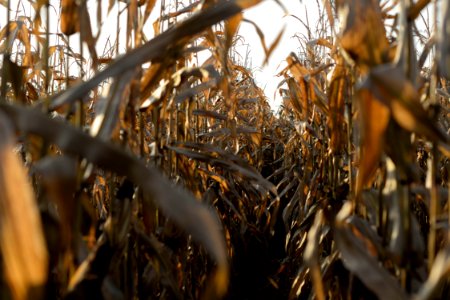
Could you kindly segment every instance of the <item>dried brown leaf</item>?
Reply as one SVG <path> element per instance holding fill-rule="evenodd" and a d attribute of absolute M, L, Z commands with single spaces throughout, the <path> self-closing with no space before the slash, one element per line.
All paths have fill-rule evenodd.
<path fill-rule="evenodd" d="M 306 85 L 304 88 L 306 93 L 307 93 L 304 97 L 316 105 L 326 114 L 328 114 L 328 107 L 326 98 L 324 94 L 320 89 L 316 79 L 312 76 L 310 71 L 302 64 L 294 53 L 290 53 L 286 60 L 287 60 L 288 64 L 287 68 L 280 73 L 285 73 L 288 69 L 300 85 L 303 80 Z"/>
<path fill-rule="evenodd" d="M 21 161 L 13 149 L 12 127 L 5 115 L 1 112 L 0 119 L 0 224 L 0 246 L 5 277 L 14 298 L 18 300 L 36 298 L 41 298 L 44 286 L 47 280 L 48 257 L 45 240 L 38 207 L 34 195 L 32 187 L 28 179 L 27 173 Z"/>
<path fill-rule="evenodd" d="M 225 121 L 226 119 L 227 121 L 227 116 L 215 111 L 211 111 L 199 109 L 195 110 L 193 110 L 193 115 L 203 116 L 208 117 Z"/>
<path fill-rule="evenodd" d="M 226 40 L 225 48 L 222 50 L 227 53 L 233 43 L 233 39 L 236 34 L 238 31 L 240 24 L 243 19 L 243 14 L 239 13 L 229 19 L 225 22 L 225 42 Z"/>
<path fill-rule="evenodd" d="M 105 104 L 102 108 L 95 112 L 96 114 L 90 129 L 90 134 L 93 136 L 97 136 L 105 140 L 109 140 L 113 131 L 117 125 L 121 114 L 120 112 L 124 110 L 126 102 L 126 91 L 132 77 L 135 75 L 133 71 L 129 71 L 118 76 L 110 88 L 109 94 Z"/>
<path fill-rule="evenodd" d="M 341 58 L 337 63 L 332 75 L 332 77 L 327 94 L 329 99 L 329 117 L 327 123 L 330 129 L 331 139 L 330 143 L 331 149 L 334 153 L 338 153 L 344 146 L 346 142 L 345 133 L 345 118 L 344 116 L 346 101 L 350 96 L 348 93 L 348 82 L 347 73 L 345 68 L 343 59 Z"/>
<path fill-rule="evenodd" d="M 325 293 L 321 273 L 319 262 L 319 242 L 323 219 L 322 214 L 322 210 L 319 210 L 315 215 L 314 223 L 308 233 L 307 241 L 308 240 L 305 250 L 304 257 L 305 261 L 309 267 L 312 274 L 312 279 L 314 286 L 314 288 L 317 299 L 321 300 L 325 300 Z"/>
<path fill-rule="evenodd" d="M 283 27 L 273 42 L 267 50 L 266 49 L 265 58 L 263 64 L 263 65 L 267 64 L 273 51 L 274 51 L 280 42 L 283 36 L 285 29 L 285 27 Z"/>
<path fill-rule="evenodd" d="M 440 30 L 439 43 L 439 55 L 438 53 L 439 61 L 439 70 L 440 74 L 450 80 L 450 5 L 449 1 L 443 1 L 441 10 L 442 12 L 442 26 Z"/>
<path fill-rule="evenodd" d="M 80 31 L 79 8 L 76 0 L 61 0 L 61 17 L 60 26 L 61 32 L 67 35 L 71 35 Z"/>
<path fill-rule="evenodd" d="M 332 6 L 330 0 L 324 0 L 322 1 L 327 15 L 328 21 L 333 32 L 334 32 L 334 23 L 335 23 Z"/>
<path fill-rule="evenodd" d="M 236 3 L 238 5 L 243 9 L 246 9 L 256 5 L 262 2 L 260 1 L 262 0 L 237 0 Z"/>
<path fill-rule="evenodd" d="M 87 8 L 87 3 L 83 2 L 80 6 L 80 35 L 83 42 L 87 45 L 91 58 L 93 62 L 94 71 L 97 67 L 98 63 L 98 57 L 96 47 L 97 38 L 93 36 L 91 22 L 89 12 Z"/>
<path fill-rule="evenodd" d="M 342 23 L 343 21 L 340 42 L 342 47 L 362 68 L 371 67 L 377 65 L 386 61 L 386 56 L 389 49 L 389 44 L 386 35 L 379 2 L 378 0 L 341 0 L 336 2 Z"/>
<path fill-rule="evenodd" d="M 360 149 L 360 160 L 357 178 L 356 192 L 359 194 L 364 186 L 369 183 L 377 167 L 382 153 L 384 142 L 384 135 L 390 119 L 390 112 L 388 107 L 379 101 L 367 90 L 360 90 L 358 92 L 358 96 L 361 106 L 362 118 L 362 143 Z"/>
<path fill-rule="evenodd" d="M 421 12 L 431 1 L 432 0 L 419 0 L 410 7 L 408 13 L 408 19 L 410 20 L 414 20 L 419 16 Z"/>
<path fill-rule="evenodd" d="M 334 235 L 337 247 L 341 253 L 342 260 L 346 268 L 352 272 L 373 292 L 381 299 L 407 299 L 407 296 L 395 278 L 380 265 L 376 259 L 369 254 L 362 241 L 352 233 L 345 219 L 352 204 L 348 201 L 343 207 L 339 213 L 335 228 Z"/>
<path fill-rule="evenodd" d="M 277 189 L 273 184 L 261 176 L 261 174 L 246 162 L 246 161 L 239 157 L 212 145 L 188 142 L 186 143 L 180 144 L 176 147 L 168 146 L 168 148 L 180 154 L 182 154 L 194 159 L 208 163 L 215 166 L 220 166 L 235 172 L 240 175 L 245 177 L 249 180 L 253 181 L 259 184 L 267 190 L 277 195 Z"/>
<path fill-rule="evenodd" d="M 405 201 L 404 197 L 405 195 L 401 193 L 401 187 L 398 186 L 398 182 L 395 165 L 389 158 L 386 161 L 387 176 L 386 181 L 383 191 L 383 195 L 387 200 L 389 207 L 389 217 L 392 225 L 392 231 L 389 249 L 397 263 L 401 263 L 401 259 L 405 253 L 408 236 L 405 226 L 405 219 L 407 215 L 402 206 L 403 201 Z"/>
<path fill-rule="evenodd" d="M 299 83 L 293 78 L 288 78 L 286 81 L 288 85 L 291 104 L 302 120 L 307 120 L 309 116 L 309 105 L 307 95 L 307 85 L 303 80 Z"/>
<path fill-rule="evenodd" d="M 146 6 L 142 23 L 145 24 L 145 23 L 153 10 L 156 3 L 156 0 L 147 0 Z"/>
<path fill-rule="evenodd" d="M 405 77 L 404 73 L 400 67 L 391 65 L 382 65 L 375 68 L 370 72 L 367 84 L 369 88 L 379 101 L 381 101 L 390 108 L 392 115 L 399 125 L 408 130 L 425 136 L 432 141 L 447 143 L 448 139 L 447 135 L 433 122 L 421 104 L 419 95 L 413 84 Z"/>

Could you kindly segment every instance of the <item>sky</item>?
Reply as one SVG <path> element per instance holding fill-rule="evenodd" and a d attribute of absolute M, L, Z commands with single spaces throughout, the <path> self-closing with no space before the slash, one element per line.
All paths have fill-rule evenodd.
<path fill-rule="evenodd" d="M 278 35 L 281 30 L 285 28 L 282 38 L 277 47 L 272 54 L 267 65 L 263 66 L 265 57 L 263 49 L 260 45 L 260 41 L 253 26 L 247 23 L 242 24 L 239 32 L 250 46 L 250 54 L 256 82 L 264 90 L 272 109 L 276 110 L 280 104 L 281 99 L 276 91 L 277 85 L 281 82 L 282 78 L 276 76 L 285 66 L 285 58 L 292 52 L 298 52 L 300 46 L 298 39 L 293 36 L 297 33 L 305 31 L 303 25 L 296 19 L 286 14 L 274 0 L 267 0 L 254 7 L 249 9 L 244 12 L 244 18 L 254 21 L 260 28 L 264 32 L 267 46 L 271 45 Z M 306 6 L 299 0 L 281 0 L 281 2 L 289 13 L 303 19 L 305 16 Z M 317 19 L 316 6 L 312 1 L 303 1 L 312 4 L 308 9 L 308 16 L 311 23 Z M 246 47 L 242 47 L 241 53 L 245 53 Z"/>

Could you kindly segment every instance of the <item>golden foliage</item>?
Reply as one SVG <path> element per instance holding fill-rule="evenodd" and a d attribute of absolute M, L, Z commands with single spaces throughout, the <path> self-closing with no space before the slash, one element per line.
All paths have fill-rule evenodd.
<path fill-rule="evenodd" d="M 0 105 L 0 268 L 0 295 L 16 299 L 142 299 L 255 299 L 328 299 L 369 298 L 416 299 L 449 298 L 448 223 L 449 166 L 448 5 L 442 2 L 442 25 L 435 27 L 425 21 L 427 36 L 418 31 L 419 16 L 440 1 L 407 1 L 345 0 L 316 2 L 321 19 L 313 27 L 307 18 L 294 16 L 308 31 L 297 35 L 300 50 L 287 56 L 278 88 L 284 102 L 274 114 L 262 89 L 256 85 L 252 69 L 238 62 L 236 48 L 245 38 L 238 35 L 241 22 L 251 23 L 257 32 L 267 62 L 276 47 L 281 47 L 282 29 L 270 45 L 258 23 L 243 18 L 243 10 L 263 2 L 245 0 L 185 2 L 144 0 L 96 2 L 96 15 L 89 1 L 63 0 L 56 9 L 44 1 L 31 1 L 29 16 L 16 16 L 0 30 L 0 49 L 3 53 Z M 103 13 L 120 21 L 128 18 L 102 46 L 99 39 L 105 29 Z M 57 33 L 51 32 L 40 15 L 59 21 Z M 158 15 L 153 24 L 154 38 L 145 36 L 153 12 Z M 67 37 L 80 32 L 77 42 Z M 2 1 L 3 6 L 10 7 L 12 1 Z"/>

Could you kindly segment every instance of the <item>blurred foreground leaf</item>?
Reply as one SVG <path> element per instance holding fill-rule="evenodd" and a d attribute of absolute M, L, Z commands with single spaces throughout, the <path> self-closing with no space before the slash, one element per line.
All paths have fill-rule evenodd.
<path fill-rule="evenodd" d="M 450 81 L 450 5 L 449 1 L 442 1 L 442 27 L 440 33 L 440 51 L 439 55 L 440 55 L 439 67 L 441 75 L 445 77 Z"/>
<path fill-rule="evenodd" d="M 42 295 L 42 289 L 47 279 L 48 258 L 40 216 L 32 187 L 28 180 L 27 172 L 19 158 L 13 149 L 14 145 L 12 136 L 13 132 L 12 126 L 4 114 L 0 112 L 0 246 L 4 269 L 4 273 L 11 290 L 14 299 L 39 299 Z"/>
<path fill-rule="evenodd" d="M 368 249 L 364 247 L 364 243 L 353 233 L 350 226 L 346 220 L 351 203 L 347 202 L 340 211 L 336 222 L 335 233 L 335 238 L 336 244 L 341 253 L 343 262 L 346 268 L 352 272 L 373 292 L 381 299 L 407 299 L 406 295 L 399 284 L 392 275 L 381 266 L 379 264 L 376 258 L 370 255 Z"/>
<path fill-rule="evenodd" d="M 379 1 L 375 0 L 338 0 L 337 4 L 340 17 L 343 23 L 340 42 L 343 48 L 358 65 L 364 69 L 374 66 L 386 61 L 386 56 L 389 46 L 384 27 Z"/>
<path fill-rule="evenodd" d="M 436 299 L 437 294 L 438 290 L 442 285 L 450 273 L 450 250 L 447 245 L 447 247 L 441 250 L 436 257 L 428 278 L 424 285 L 421 288 L 418 294 L 413 297 L 414 300 L 421 300 Z"/>
<path fill-rule="evenodd" d="M 365 90 L 360 90 L 358 93 L 362 113 L 363 137 L 360 156 L 360 167 L 358 173 L 357 187 L 356 190 L 358 194 L 364 186 L 369 182 L 378 166 L 378 163 L 381 156 L 384 145 L 384 135 L 389 122 L 390 114 L 389 109 L 383 104 L 376 100 L 372 94 Z"/>

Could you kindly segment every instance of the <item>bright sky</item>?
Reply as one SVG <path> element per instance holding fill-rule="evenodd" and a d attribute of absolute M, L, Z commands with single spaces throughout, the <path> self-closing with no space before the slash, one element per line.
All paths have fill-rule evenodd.
<path fill-rule="evenodd" d="M 264 33 L 266 41 L 267 47 L 271 45 L 281 31 L 285 26 L 285 30 L 282 39 L 271 56 L 268 65 L 264 66 L 262 64 L 265 58 L 263 49 L 260 45 L 260 41 L 253 26 L 247 23 L 241 24 L 240 33 L 250 46 L 250 55 L 254 72 L 255 79 L 260 87 L 263 88 L 273 109 L 276 110 L 280 104 L 281 100 L 276 92 L 277 85 L 281 82 L 282 78 L 276 77 L 277 73 L 282 70 L 285 65 L 283 62 L 290 52 L 298 52 L 300 45 L 298 39 L 293 36 L 297 33 L 306 31 L 299 21 L 291 16 L 286 16 L 282 9 L 274 0 L 267 0 L 254 7 L 245 11 L 244 16 L 245 18 L 255 22 Z M 289 14 L 294 15 L 306 21 L 306 4 L 302 4 L 300 0 L 281 0 L 281 2 L 287 10 Z M 302 1 L 309 3 L 308 10 L 308 16 L 309 20 L 312 25 L 317 21 L 317 4 L 313 1 Z M 245 54 L 246 47 L 242 47 L 241 53 Z"/>

